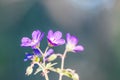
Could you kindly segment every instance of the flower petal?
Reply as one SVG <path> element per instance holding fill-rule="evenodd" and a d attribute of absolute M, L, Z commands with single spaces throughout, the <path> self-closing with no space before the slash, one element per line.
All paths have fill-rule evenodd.
<path fill-rule="evenodd" d="M 32 37 L 35 41 L 36 40 L 40 40 L 41 32 L 38 30 L 34 31 L 33 30 Z"/>
<path fill-rule="evenodd" d="M 78 38 L 75 36 L 71 36 L 70 33 L 67 33 L 66 37 L 68 45 L 69 44 L 71 44 L 76 45 L 78 42 Z"/>
<path fill-rule="evenodd" d="M 47 38 L 49 38 L 53 36 L 53 31 L 51 30 L 49 30 Z"/>
<path fill-rule="evenodd" d="M 67 43 L 69 41 L 71 36 L 70 33 L 67 33 L 66 35 Z"/>
<path fill-rule="evenodd" d="M 34 54 L 40 56 L 41 56 L 40 51 L 37 49 L 33 49 Z"/>
<path fill-rule="evenodd" d="M 54 38 L 56 39 L 60 39 L 62 37 L 62 33 L 60 31 L 56 31 L 54 34 Z"/>
<path fill-rule="evenodd" d="M 65 40 L 64 39 L 60 39 L 55 42 L 59 45 L 65 44 Z"/>
<path fill-rule="evenodd" d="M 78 43 L 78 38 L 75 36 L 71 36 L 70 42 L 75 45 Z"/>
<path fill-rule="evenodd" d="M 84 47 L 81 45 L 79 45 L 74 48 L 74 52 L 84 51 Z"/>
<path fill-rule="evenodd" d="M 21 46 L 30 46 L 31 42 L 31 38 L 30 40 L 28 37 L 23 37 L 21 40 Z"/>
<path fill-rule="evenodd" d="M 26 52 L 24 61 L 31 60 L 33 57 L 33 55 L 29 53 L 27 53 Z"/>
<path fill-rule="evenodd" d="M 43 39 L 44 35 L 44 33 L 41 33 L 40 40 L 41 41 Z"/>

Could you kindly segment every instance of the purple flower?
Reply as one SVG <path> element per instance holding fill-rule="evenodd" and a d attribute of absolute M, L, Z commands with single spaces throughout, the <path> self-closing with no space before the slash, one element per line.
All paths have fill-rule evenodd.
<path fill-rule="evenodd" d="M 66 36 L 67 42 L 66 47 L 67 51 L 73 52 L 77 52 L 85 50 L 83 49 L 85 48 L 81 45 L 76 45 L 78 44 L 78 40 L 75 36 L 71 36 L 68 32 Z"/>
<path fill-rule="evenodd" d="M 56 46 L 63 45 L 65 42 L 65 40 L 60 38 L 62 38 L 62 33 L 60 31 L 56 31 L 54 34 L 52 30 L 49 30 L 47 37 L 48 42 L 49 46 Z"/>
<path fill-rule="evenodd" d="M 21 40 L 21 46 L 26 46 L 24 47 L 32 46 L 30 47 L 35 48 L 39 46 L 40 42 L 42 39 L 44 35 L 44 33 L 43 33 L 38 30 L 34 31 L 33 30 L 32 37 L 32 41 L 31 39 L 27 37 L 23 37 Z"/>
<path fill-rule="evenodd" d="M 40 61 L 40 58 L 42 58 L 42 55 L 41 55 L 39 50 L 37 49 L 33 49 L 33 53 L 35 54 L 26 53 L 25 56 L 24 62 L 25 61 L 31 60 L 35 62 L 36 61 Z M 47 61 L 47 58 L 54 53 L 54 50 L 53 49 L 49 49 L 45 54 L 44 58 L 45 56 L 45 61 Z"/>
<path fill-rule="evenodd" d="M 38 60 L 39 62 L 39 58 L 42 57 L 39 50 L 37 49 L 33 49 L 33 53 L 35 54 L 25 53 L 25 57 L 24 61 L 26 61 L 30 60 L 34 61 Z"/>
<path fill-rule="evenodd" d="M 25 57 L 24 61 L 32 60 L 34 56 L 34 55 L 29 53 L 25 53 Z"/>
<path fill-rule="evenodd" d="M 41 55 L 37 53 L 32 54 L 28 53 L 26 53 L 25 56 L 24 61 L 32 60 L 30 61 L 35 62 L 39 62 L 41 57 Z"/>

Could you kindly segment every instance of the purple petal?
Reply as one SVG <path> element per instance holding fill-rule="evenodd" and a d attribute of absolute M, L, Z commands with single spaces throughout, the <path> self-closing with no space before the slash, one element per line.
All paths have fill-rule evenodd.
<path fill-rule="evenodd" d="M 56 41 L 56 44 L 60 45 L 65 44 L 65 40 L 64 39 L 60 39 Z"/>
<path fill-rule="evenodd" d="M 51 55 L 54 51 L 53 49 L 49 49 L 46 53 L 45 57 L 47 57 Z"/>
<path fill-rule="evenodd" d="M 33 55 L 29 53 L 27 53 L 26 52 L 24 61 L 31 60 L 33 57 Z"/>
<path fill-rule="evenodd" d="M 60 31 L 56 31 L 54 34 L 54 38 L 56 39 L 60 39 L 62 37 L 62 33 Z"/>
<path fill-rule="evenodd" d="M 43 39 L 44 35 L 44 33 L 41 33 L 40 40 L 41 41 Z"/>
<path fill-rule="evenodd" d="M 70 33 L 67 33 L 66 35 L 67 43 L 69 41 L 71 36 Z"/>
<path fill-rule="evenodd" d="M 31 41 L 32 40 L 27 37 L 23 37 L 21 40 L 22 44 L 21 42 L 21 46 L 30 46 L 31 42 Z"/>
<path fill-rule="evenodd" d="M 78 43 L 78 38 L 74 36 L 71 36 L 70 33 L 67 33 L 66 38 L 67 39 L 67 43 L 69 43 L 75 45 Z"/>
<path fill-rule="evenodd" d="M 38 30 L 34 31 L 33 30 L 32 37 L 34 40 L 39 40 L 41 35 L 41 32 Z"/>
<path fill-rule="evenodd" d="M 74 52 L 84 51 L 84 47 L 81 45 L 79 45 L 74 48 Z"/>
<path fill-rule="evenodd" d="M 33 49 L 34 54 L 40 56 L 41 56 L 40 51 L 37 49 Z"/>
<path fill-rule="evenodd" d="M 78 38 L 74 36 L 71 36 L 71 40 L 70 40 L 72 44 L 76 45 L 78 42 Z"/>
<path fill-rule="evenodd" d="M 49 38 L 53 36 L 53 31 L 51 30 L 49 30 L 47 38 Z"/>

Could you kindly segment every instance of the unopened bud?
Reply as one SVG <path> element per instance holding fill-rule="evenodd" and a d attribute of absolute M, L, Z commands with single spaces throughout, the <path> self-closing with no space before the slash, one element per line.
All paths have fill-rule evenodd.
<path fill-rule="evenodd" d="M 26 69 L 26 73 L 25 73 L 28 77 L 31 73 L 32 75 L 33 69 L 33 68 L 34 67 L 30 66 Z"/>
<path fill-rule="evenodd" d="M 57 57 L 57 55 L 56 54 L 52 54 L 49 58 L 48 56 L 48 61 L 52 61 L 56 59 Z"/>

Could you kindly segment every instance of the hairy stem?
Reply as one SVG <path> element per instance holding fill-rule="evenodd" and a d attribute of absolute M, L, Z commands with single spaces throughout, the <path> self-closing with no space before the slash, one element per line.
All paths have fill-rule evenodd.
<path fill-rule="evenodd" d="M 49 46 L 47 46 L 44 53 L 43 59 L 43 63 L 46 64 L 45 60 L 45 56 L 47 51 L 49 48 Z"/>
<path fill-rule="evenodd" d="M 65 69 L 64 68 L 64 65 L 65 59 L 67 52 L 67 50 L 65 50 L 62 57 L 61 64 L 61 70 Z M 62 76 L 64 75 L 60 74 L 59 75 L 59 80 L 62 80 Z"/>
<path fill-rule="evenodd" d="M 40 48 L 37 48 L 40 52 L 43 57 L 44 55 L 44 54 Z"/>
<path fill-rule="evenodd" d="M 45 62 L 45 55 L 47 51 L 49 48 L 50 47 L 47 47 L 44 53 L 43 53 L 41 49 L 39 47 L 38 49 L 42 55 L 43 59 L 43 64 L 46 65 Z M 42 69 L 45 76 L 45 79 L 48 80 L 49 80 L 48 74 L 47 73 L 43 66 L 39 63 L 37 63 Z"/>
<path fill-rule="evenodd" d="M 46 80 L 50 80 L 49 79 L 46 69 L 39 63 L 35 63 L 38 64 L 42 69 Z"/>
<path fill-rule="evenodd" d="M 46 53 L 49 48 L 49 46 L 47 46 L 44 53 L 45 55 Z"/>

